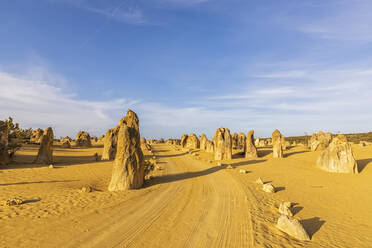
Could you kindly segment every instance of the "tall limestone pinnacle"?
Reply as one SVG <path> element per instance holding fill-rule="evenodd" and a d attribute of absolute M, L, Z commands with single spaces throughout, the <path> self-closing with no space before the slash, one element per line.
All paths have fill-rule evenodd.
<path fill-rule="evenodd" d="M 143 186 L 145 170 L 144 157 L 141 148 L 139 126 L 139 120 L 137 114 L 129 109 L 127 115 L 120 120 L 117 142 L 117 148 L 113 168 L 111 180 L 108 189 L 111 191 L 116 191 L 132 189 L 137 189 Z"/>

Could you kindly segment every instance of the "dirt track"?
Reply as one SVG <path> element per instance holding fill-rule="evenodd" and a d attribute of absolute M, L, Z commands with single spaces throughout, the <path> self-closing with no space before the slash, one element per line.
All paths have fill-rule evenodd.
<path fill-rule="evenodd" d="M 263 216 L 259 208 L 267 208 L 271 209 L 270 202 L 265 202 L 264 193 L 257 195 L 249 188 L 255 185 L 245 180 L 240 180 L 231 174 L 223 167 L 208 167 L 202 162 L 194 160 L 181 151 L 173 151 L 165 145 L 156 145 L 155 153 L 159 159 L 159 163 L 166 171 L 166 175 L 156 178 L 147 185 L 162 184 L 161 188 L 133 198 L 114 207 L 100 211 L 100 217 L 86 215 L 83 222 L 90 227 L 88 233 L 75 237 L 66 247 L 222 247 L 255 247 L 266 244 L 273 245 L 278 244 L 296 247 L 297 242 L 279 235 L 275 235 L 277 232 L 270 221 L 274 221 L 274 216 Z M 238 173 L 236 177 L 245 177 Z"/>

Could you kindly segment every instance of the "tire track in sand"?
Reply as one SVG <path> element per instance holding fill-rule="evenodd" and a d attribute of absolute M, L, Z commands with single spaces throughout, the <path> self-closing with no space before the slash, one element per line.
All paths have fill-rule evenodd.
<path fill-rule="evenodd" d="M 115 247 L 124 244 L 124 247 L 132 242 L 136 236 L 148 229 L 161 215 L 164 210 L 168 207 L 170 203 L 177 200 L 183 194 L 183 189 L 180 185 L 172 184 L 165 184 L 158 189 L 134 198 L 117 205 L 101 211 L 100 214 L 100 219 L 95 217 L 92 223 L 89 223 L 89 216 L 86 216 L 86 224 L 91 226 L 89 232 L 78 237 L 73 238 L 71 242 L 63 247 Z M 177 168 L 170 168 L 172 170 L 177 172 Z"/>

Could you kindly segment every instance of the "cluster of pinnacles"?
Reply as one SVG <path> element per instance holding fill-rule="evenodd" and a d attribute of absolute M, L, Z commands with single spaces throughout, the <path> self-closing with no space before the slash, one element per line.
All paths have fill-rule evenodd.
<path fill-rule="evenodd" d="M 102 160 L 114 160 L 111 181 L 109 185 L 109 190 L 114 191 L 140 188 L 144 184 L 145 170 L 145 163 L 142 149 L 148 149 L 149 144 L 157 141 L 152 140 L 146 141 L 144 138 L 140 139 L 139 120 L 137 114 L 128 109 L 127 115 L 121 119 L 116 127 L 107 130 L 106 135 L 100 138 L 104 144 Z M 271 139 L 254 139 L 254 131 L 250 130 L 246 136 L 243 132 L 239 134 L 235 133 L 231 134 L 228 128 L 221 127 L 216 130 L 213 140 L 209 140 L 205 134 L 201 135 L 200 139 L 194 134 L 186 134 L 182 135 L 181 139 L 171 139 L 166 142 L 172 145 L 178 145 L 186 149 L 199 149 L 206 152 L 214 154 L 214 159 L 218 161 L 232 159 L 232 149 L 242 149 L 245 158 L 258 158 L 257 147 L 267 146 L 272 145 L 273 153 L 273 158 L 283 158 L 284 152 L 289 144 L 279 130 L 273 131 Z M 341 173 L 358 173 L 358 167 L 353 154 L 351 146 L 344 135 L 339 135 L 333 138 L 331 133 L 318 132 L 317 134 L 313 134 L 309 142 L 309 148 L 313 151 L 319 151 L 320 153 L 317 163 L 317 167 L 328 172 Z M 48 164 L 53 163 L 53 143 L 54 137 L 52 128 L 50 127 L 44 130 L 38 128 L 32 132 L 31 139 L 31 143 L 40 143 L 40 147 L 34 162 Z M 77 134 L 76 141 L 76 146 L 89 147 L 92 145 L 90 136 L 87 132 L 81 131 Z M 5 122 L 0 122 L 0 143 L 1 147 L 6 147 L 8 140 L 7 135 L 8 131 Z M 62 147 L 69 148 L 72 141 L 68 136 L 60 140 Z M 9 155 L 0 148 L 0 163 L 6 163 Z"/>

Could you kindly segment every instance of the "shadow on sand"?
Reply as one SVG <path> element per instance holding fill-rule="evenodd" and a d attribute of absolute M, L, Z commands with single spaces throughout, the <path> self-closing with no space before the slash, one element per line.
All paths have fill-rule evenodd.
<path fill-rule="evenodd" d="M 272 153 L 272 149 L 258 149 L 257 152 L 259 157 L 263 157 Z"/>
<path fill-rule="evenodd" d="M 292 152 L 284 154 L 285 159 L 286 158 L 296 154 L 300 154 L 310 152 L 306 150 L 303 151 L 300 151 Z"/>
<path fill-rule="evenodd" d="M 287 188 L 283 187 L 275 187 L 275 192 L 278 192 L 283 191 Z"/>
<path fill-rule="evenodd" d="M 161 150 L 155 150 L 154 148 L 153 152 L 155 153 L 166 152 L 171 151 L 169 150 L 163 150 L 159 149 Z"/>
<path fill-rule="evenodd" d="M 321 221 L 319 217 L 315 217 L 307 219 L 301 220 L 300 221 L 300 222 L 303 226 L 305 230 L 306 230 L 310 237 L 310 238 L 324 225 L 326 221 L 322 220 Z"/>
<path fill-rule="evenodd" d="M 53 158 L 54 162 L 52 163 L 55 167 L 55 169 L 61 168 L 66 166 L 70 166 L 80 164 L 87 164 L 99 162 L 107 162 L 105 161 L 95 161 L 95 159 L 92 152 L 92 155 L 84 156 L 62 156 L 54 155 Z M 48 167 L 49 165 L 50 164 L 34 163 L 33 162 L 36 157 L 36 155 L 16 155 L 15 159 L 16 160 L 11 163 L 7 165 L 3 166 L 0 167 L 0 169 L 18 169 L 33 168 L 37 168 Z"/>
<path fill-rule="evenodd" d="M 158 158 L 163 158 L 176 157 L 183 156 L 189 154 L 186 152 L 182 152 L 184 153 L 180 153 L 168 155 L 154 155 Z"/>
<path fill-rule="evenodd" d="M 150 187 L 155 185 L 160 184 L 168 183 L 178 181 L 204 176 L 226 169 L 227 165 L 226 163 L 225 165 L 221 166 L 215 166 L 201 171 L 191 172 L 180 173 L 176 174 L 171 174 L 162 176 L 158 176 L 154 177 L 151 181 L 146 180 L 145 183 L 144 187 Z M 267 161 L 265 160 L 251 160 L 249 161 L 245 161 L 233 164 L 231 164 L 232 166 L 237 167 L 245 165 L 253 164 Z"/>
<path fill-rule="evenodd" d="M 372 162 L 372 158 L 368 158 L 370 159 L 363 159 L 357 160 L 358 168 L 359 173 L 363 171 L 366 166 L 371 162 Z"/>
<path fill-rule="evenodd" d="M 41 201 L 41 199 L 39 198 L 34 198 L 36 199 L 31 199 L 23 201 L 23 204 L 25 204 L 37 202 Z"/>
<path fill-rule="evenodd" d="M 241 152 L 236 152 L 232 154 L 232 159 L 243 158 L 244 158 L 245 155 L 244 152 L 239 151 Z"/>
<path fill-rule="evenodd" d="M 36 184 L 49 183 L 53 183 L 68 182 L 79 181 L 77 180 L 52 180 L 50 181 L 42 181 L 26 182 L 22 182 L 10 183 L 0 184 L 0 186 L 4 186 L 19 185 Z"/>
<path fill-rule="evenodd" d="M 235 163 L 231 163 L 232 166 L 237 167 L 242 166 L 255 164 L 260 163 L 267 161 L 268 160 L 247 160 L 249 161 L 244 161 Z"/>
<path fill-rule="evenodd" d="M 291 211 L 293 214 L 294 215 L 295 215 L 300 212 L 303 208 L 302 206 L 299 206 L 299 203 L 293 203 L 292 206 Z"/>

